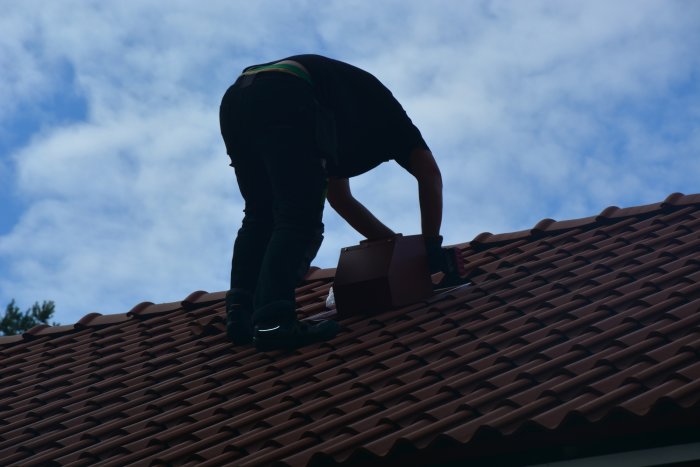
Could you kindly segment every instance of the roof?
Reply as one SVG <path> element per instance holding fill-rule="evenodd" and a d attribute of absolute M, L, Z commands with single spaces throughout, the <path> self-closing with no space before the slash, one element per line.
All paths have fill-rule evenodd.
<path fill-rule="evenodd" d="M 72 326 L 36 327 L 22 335 L 0 338 L 0 457 L 4 464 L 32 465 L 58 463 L 121 465 L 136 462 L 151 464 L 246 465 L 280 463 L 293 465 L 411 463 L 490 458 L 532 460 L 605 450 L 612 440 L 621 447 L 633 441 L 678 440 L 700 426 L 700 195 L 674 194 L 661 203 L 624 209 L 610 207 L 593 217 L 559 222 L 546 219 L 527 231 L 495 235 L 484 233 L 459 246 L 471 270 L 471 284 L 437 294 L 426 301 L 375 315 L 342 318 L 343 330 L 334 340 L 289 352 L 258 353 L 251 347 L 236 347 L 226 341 L 224 327 L 224 293 L 195 292 L 180 302 L 162 304 L 142 303 L 122 315 L 89 314 Z M 334 269 L 314 270 L 296 292 L 302 318 L 326 313 L 324 302 L 333 279 Z"/>

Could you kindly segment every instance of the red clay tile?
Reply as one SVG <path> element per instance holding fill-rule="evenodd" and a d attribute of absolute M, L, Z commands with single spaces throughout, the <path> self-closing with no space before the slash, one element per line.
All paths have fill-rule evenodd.
<path fill-rule="evenodd" d="M 620 208 L 616 206 L 609 206 L 604 209 L 604 210 L 600 212 L 596 218 L 598 220 L 608 219 L 610 218 L 616 213 L 620 210 Z"/>
<path fill-rule="evenodd" d="M 548 232 L 558 232 L 562 231 L 564 232 L 582 228 L 589 226 L 598 220 L 597 216 L 592 216 L 584 218 L 565 221 L 557 221 L 549 225 L 546 230 Z"/>
<path fill-rule="evenodd" d="M 549 227 L 556 222 L 554 219 L 546 218 L 541 220 L 532 228 L 532 233 L 540 233 L 544 231 L 548 230 Z"/>

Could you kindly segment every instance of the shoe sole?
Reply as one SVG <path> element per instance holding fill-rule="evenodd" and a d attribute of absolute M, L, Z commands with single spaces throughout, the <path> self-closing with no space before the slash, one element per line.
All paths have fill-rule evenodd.
<path fill-rule="evenodd" d="M 278 338 L 271 336 L 269 338 L 259 339 L 259 332 L 255 334 L 253 341 L 255 346 L 258 351 L 287 350 L 292 350 L 316 343 L 323 342 L 333 339 L 338 333 L 340 329 L 339 323 L 328 321 L 324 323 L 325 330 L 316 334 L 294 335 L 290 335 Z"/>

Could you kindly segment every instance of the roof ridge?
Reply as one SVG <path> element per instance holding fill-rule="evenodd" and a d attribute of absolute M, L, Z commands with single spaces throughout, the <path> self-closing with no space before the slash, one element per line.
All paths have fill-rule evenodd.
<path fill-rule="evenodd" d="M 0 346 L 34 339 L 47 336 L 57 336 L 89 328 L 93 328 L 122 323 L 135 319 L 144 319 L 165 314 L 179 309 L 192 310 L 208 306 L 221 301 L 225 300 L 225 292 L 210 293 L 205 291 L 194 291 L 181 301 L 156 304 L 146 301 L 139 303 L 126 313 L 108 314 L 104 315 L 97 312 L 88 313 L 75 323 L 57 326 L 51 326 L 44 324 L 39 324 L 20 334 L 8 336 L 0 336 Z"/>
<path fill-rule="evenodd" d="M 574 228 L 590 227 L 598 223 L 603 223 L 621 220 L 632 216 L 649 215 L 666 210 L 700 204 L 700 194 L 685 195 L 679 192 L 674 192 L 666 197 L 663 201 L 651 204 L 622 208 L 612 205 L 605 208 L 597 215 L 581 218 L 558 221 L 548 218 L 541 219 L 532 228 L 513 232 L 494 234 L 490 232 L 481 232 L 469 242 L 454 245 L 463 248 L 482 249 L 497 245 L 499 246 L 511 242 L 552 233 L 557 233 Z"/>
<path fill-rule="evenodd" d="M 482 250 L 492 246 L 499 246 L 516 241 L 552 233 L 558 233 L 571 229 L 591 226 L 597 223 L 621 220 L 628 217 L 651 214 L 659 211 L 693 205 L 700 205 L 700 194 L 685 195 L 675 191 L 663 201 L 652 204 L 622 208 L 615 206 L 608 206 L 597 215 L 582 218 L 559 221 L 548 218 L 541 219 L 530 229 L 513 232 L 497 234 L 482 232 L 469 242 L 453 245 L 463 249 L 471 248 L 477 250 Z M 47 336 L 57 336 L 91 327 L 98 327 L 122 323 L 135 318 L 143 319 L 164 314 L 179 309 L 191 310 L 212 305 L 225 299 L 225 291 L 211 293 L 199 290 L 191 293 L 181 301 L 157 304 L 147 301 L 139 303 L 126 313 L 108 314 L 93 312 L 87 314 L 74 324 L 55 326 L 40 324 L 20 334 L 9 336 L 0 336 L 0 346 L 9 345 L 24 341 Z M 304 280 L 308 282 L 331 279 L 335 276 L 336 269 L 312 267 Z"/>

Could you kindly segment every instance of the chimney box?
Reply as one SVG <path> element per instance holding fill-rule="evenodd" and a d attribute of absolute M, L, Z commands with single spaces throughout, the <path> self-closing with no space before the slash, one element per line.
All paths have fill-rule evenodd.
<path fill-rule="evenodd" d="M 355 246 L 342 248 L 337 268 L 333 287 L 338 314 L 345 316 L 359 314 L 375 313 L 415 303 L 432 295 L 433 288 L 429 271 L 423 235 L 404 236 L 400 235 L 372 241 L 364 241 Z"/>

